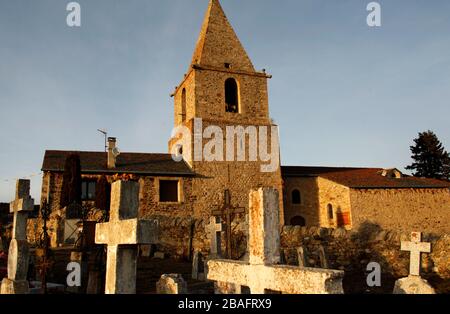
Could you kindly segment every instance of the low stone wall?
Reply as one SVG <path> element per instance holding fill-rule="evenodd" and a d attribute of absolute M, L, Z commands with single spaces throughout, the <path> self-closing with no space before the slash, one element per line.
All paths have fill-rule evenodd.
<path fill-rule="evenodd" d="M 391 293 L 396 279 L 408 276 L 409 269 L 410 253 L 400 251 L 400 242 L 410 240 L 410 234 L 405 234 L 380 229 L 375 225 L 365 224 L 356 231 L 348 231 L 342 228 L 332 229 L 313 227 L 284 226 L 281 236 L 281 244 L 285 252 L 287 264 L 297 265 L 297 259 L 296 248 L 303 245 L 308 252 L 307 263 L 313 267 L 320 267 L 319 248 L 322 244 L 328 256 L 329 268 L 345 270 L 344 287 L 346 293 L 377 292 Z M 450 235 L 442 235 L 438 236 L 425 233 L 422 241 L 432 242 L 432 254 L 423 254 L 422 263 L 422 276 L 432 284 L 439 293 L 450 293 Z M 373 289 L 369 288 L 366 283 L 367 274 L 366 267 L 371 262 L 376 262 L 381 265 L 382 275 L 382 287 Z"/>
<path fill-rule="evenodd" d="M 158 250 L 163 252 L 170 257 L 176 259 L 189 259 L 192 255 L 194 251 L 198 251 L 205 255 L 209 255 L 210 245 L 210 241 L 205 230 L 206 225 L 210 223 L 209 219 L 181 218 L 183 217 L 176 218 L 158 215 L 147 215 L 142 219 L 157 219 L 159 222 L 159 240 L 156 246 Z M 236 219 L 232 225 L 233 234 L 232 241 L 233 248 L 237 248 L 234 251 L 233 259 L 239 259 L 245 256 L 247 244 L 245 228 L 245 221 L 242 219 Z M 225 252 L 225 247 L 226 239 L 223 231 L 222 236 L 222 252 Z"/>

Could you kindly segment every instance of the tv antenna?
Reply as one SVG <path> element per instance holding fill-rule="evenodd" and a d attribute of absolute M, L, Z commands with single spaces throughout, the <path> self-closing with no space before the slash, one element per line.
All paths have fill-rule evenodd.
<path fill-rule="evenodd" d="M 107 131 L 103 129 L 98 129 L 96 130 L 104 135 L 104 140 L 105 146 L 104 148 L 106 153 L 107 151 L 108 146 L 107 143 Z"/>

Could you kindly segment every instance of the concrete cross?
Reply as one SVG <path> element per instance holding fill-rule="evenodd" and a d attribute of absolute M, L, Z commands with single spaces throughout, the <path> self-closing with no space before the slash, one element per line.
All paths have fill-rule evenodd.
<path fill-rule="evenodd" d="M 220 217 L 210 217 L 210 222 L 206 227 L 206 231 L 209 236 L 211 242 L 210 243 L 210 254 L 212 258 L 216 258 L 221 256 L 221 233 L 223 230 L 223 225 Z"/>
<path fill-rule="evenodd" d="M 410 251 L 410 275 L 416 276 L 420 276 L 421 260 L 421 253 L 431 253 L 431 243 L 421 242 L 421 232 L 411 232 L 411 241 L 401 241 L 401 251 Z"/>
<path fill-rule="evenodd" d="M 139 183 L 135 182 L 130 182 L 118 181 L 112 184 L 111 198 L 110 219 L 108 223 L 96 224 L 95 241 L 98 244 L 107 244 L 107 258 L 105 292 L 107 294 L 134 294 L 136 291 L 136 274 L 137 252 L 138 244 L 149 244 L 156 243 L 158 236 L 158 226 L 156 221 L 144 220 L 138 220 L 139 194 Z"/>
<path fill-rule="evenodd" d="M 31 198 L 30 193 L 30 180 L 18 179 L 16 185 L 16 193 L 15 200 L 10 203 L 10 213 L 14 213 L 13 224 L 13 230 L 12 239 L 22 240 L 26 240 L 26 234 L 28 213 L 32 211 L 34 207 L 34 199 Z"/>
<path fill-rule="evenodd" d="M 222 260 L 208 260 L 208 279 L 216 282 L 216 287 L 239 287 L 234 292 L 240 292 L 242 287 L 249 287 L 252 293 L 261 294 L 269 290 L 295 294 L 322 293 L 343 293 L 342 282 L 344 271 L 297 267 L 284 265 L 277 265 L 280 261 L 280 243 L 279 196 L 277 190 L 270 188 L 261 188 L 250 192 L 249 218 L 249 263 L 240 261 Z M 231 291 L 219 291 L 224 294 Z"/>
<path fill-rule="evenodd" d="M 29 261 L 29 247 L 26 239 L 26 235 L 28 212 L 32 211 L 34 207 L 34 201 L 30 195 L 30 180 L 19 179 L 16 184 L 16 193 L 15 200 L 10 203 L 10 212 L 14 213 L 13 224 L 13 230 L 12 239 L 10 243 L 8 254 L 7 278 L 3 279 L 1 287 L 1 294 L 23 294 L 29 292 L 29 286 L 26 280 L 28 271 Z"/>
<path fill-rule="evenodd" d="M 233 207 L 231 204 L 231 195 L 229 190 L 225 190 L 224 195 L 224 205 L 218 210 L 211 212 L 215 216 L 225 216 L 226 232 L 226 248 L 227 258 L 231 260 L 232 254 L 232 243 L 231 239 L 232 235 L 232 227 L 231 227 L 233 219 L 233 215 L 240 213 L 245 213 L 245 208 L 241 207 Z"/>

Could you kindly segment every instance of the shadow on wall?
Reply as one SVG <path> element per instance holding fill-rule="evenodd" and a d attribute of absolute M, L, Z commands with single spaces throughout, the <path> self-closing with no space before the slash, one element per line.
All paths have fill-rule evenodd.
<path fill-rule="evenodd" d="M 370 243 L 375 243 L 378 241 L 383 241 L 383 233 L 380 225 L 369 221 L 364 221 L 359 227 L 359 228 L 350 235 L 350 241 L 356 245 L 357 247 L 355 254 L 352 258 L 352 266 L 345 270 L 345 274 L 343 282 L 344 289 L 347 294 L 363 293 L 372 294 L 377 294 L 390 293 L 393 291 L 396 279 L 393 274 L 390 264 L 385 257 L 376 250 L 370 247 Z M 373 262 L 378 263 L 381 267 L 381 287 L 374 286 L 370 287 L 367 282 L 367 278 L 374 269 L 367 270 L 367 266 Z M 400 245 L 397 249 L 400 250 Z"/>
<path fill-rule="evenodd" d="M 282 248 L 289 252 L 288 265 L 298 265 L 296 254 L 296 248 L 303 246 L 308 253 L 308 266 L 321 267 L 315 253 L 321 245 L 328 256 L 329 268 L 343 270 L 345 274 L 343 283 L 345 292 L 352 294 L 360 293 L 375 294 L 391 294 L 396 280 L 408 276 L 409 272 L 410 252 L 400 251 L 400 242 L 410 240 L 410 234 L 383 229 L 376 223 L 369 221 L 364 221 L 357 230 L 348 231 L 342 228 L 331 229 L 327 228 L 290 226 L 284 226 L 281 239 Z M 427 280 L 434 287 L 438 293 L 450 293 L 450 235 L 423 234 L 423 241 L 432 243 L 432 254 L 422 254 L 422 277 Z M 367 282 L 367 277 L 373 270 L 367 271 L 367 265 L 372 262 L 377 262 L 381 268 L 381 287 L 368 287 Z"/>

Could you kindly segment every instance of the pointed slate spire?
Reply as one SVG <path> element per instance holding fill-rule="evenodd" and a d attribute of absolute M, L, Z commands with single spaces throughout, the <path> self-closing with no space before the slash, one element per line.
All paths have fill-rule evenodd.
<path fill-rule="evenodd" d="M 209 5 L 202 27 L 195 51 L 192 60 L 192 64 L 197 64 L 205 66 L 211 66 L 223 68 L 225 63 L 231 64 L 232 69 L 241 70 L 254 72 L 255 70 L 251 61 L 226 16 L 218 0 L 210 0 Z"/>

